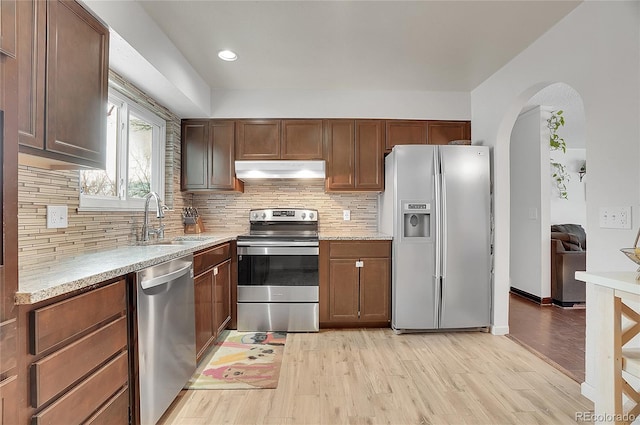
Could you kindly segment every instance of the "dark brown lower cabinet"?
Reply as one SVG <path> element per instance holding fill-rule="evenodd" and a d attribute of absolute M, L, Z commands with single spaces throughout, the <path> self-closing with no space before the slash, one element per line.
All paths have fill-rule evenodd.
<path fill-rule="evenodd" d="M 129 326 L 127 312 L 127 280 L 122 278 L 100 284 L 97 288 L 74 295 L 63 297 L 24 307 L 19 317 L 28 323 L 25 343 L 20 345 L 29 349 L 24 353 L 25 369 L 28 382 L 25 389 L 19 387 L 15 394 L 27 394 L 28 407 L 18 401 L 21 411 L 19 421 L 2 423 L 61 424 L 83 423 L 102 424 L 129 423 L 131 406 L 129 384 Z"/>
<path fill-rule="evenodd" d="M 14 375 L 1 381 L 0 382 L 0 425 L 10 425 L 18 423 L 18 400 L 17 402 L 18 394 L 18 377 Z"/>
<path fill-rule="evenodd" d="M 231 261 L 230 259 L 214 267 L 214 329 L 217 335 L 225 329 L 229 323 L 231 318 L 231 307 L 230 303 L 231 297 L 230 291 L 231 273 Z"/>
<path fill-rule="evenodd" d="M 210 270 L 194 278 L 195 293 L 194 291 L 195 305 L 196 344 L 197 359 L 199 361 L 206 347 L 208 347 L 212 341 L 214 336 L 213 325 L 213 271 Z"/>
<path fill-rule="evenodd" d="M 231 255 L 230 244 L 226 243 L 194 254 L 194 268 L 196 275 L 194 279 L 195 291 L 195 309 L 196 343 L 197 360 L 199 361 L 220 333 L 229 325 L 231 318 Z"/>
<path fill-rule="evenodd" d="M 320 323 L 322 327 L 341 326 L 388 326 L 390 318 L 391 241 L 321 241 L 320 253 Z"/>

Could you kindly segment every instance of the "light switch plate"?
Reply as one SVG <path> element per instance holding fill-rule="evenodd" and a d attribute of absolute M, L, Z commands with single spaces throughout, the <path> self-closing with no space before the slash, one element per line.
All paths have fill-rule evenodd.
<path fill-rule="evenodd" d="M 600 207 L 599 212 L 599 228 L 622 229 L 632 229 L 631 216 L 631 206 L 625 207 Z"/>
<path fill-rule="evenodd" d="M 65 205 L 47 205 L 47 228 L 64 228 L 68 227 L 68 207 Z"/>
<path fill-rule="evenodd" d="M 350 210 L 343 210 L 343 220 L 346 221 L 350 221 Z"/>

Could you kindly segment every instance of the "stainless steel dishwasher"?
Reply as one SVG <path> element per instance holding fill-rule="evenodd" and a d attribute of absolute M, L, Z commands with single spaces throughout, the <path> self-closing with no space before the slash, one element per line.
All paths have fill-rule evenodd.
<path fill-rule="evenodd" d="M 153 425 L 157 422 L 195 371 L 196 367 L 193 264 L 192 254 L 147 268 L 137 273 L 138 364 L 139 368 L 140 420 L 142 425 Z"/>

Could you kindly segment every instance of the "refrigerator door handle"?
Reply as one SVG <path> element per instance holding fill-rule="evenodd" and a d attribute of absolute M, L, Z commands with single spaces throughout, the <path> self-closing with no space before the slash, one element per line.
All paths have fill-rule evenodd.
<path fill-rule="evenodd" d="M 433 316 L 435 328 L 440 328 L 440 313 L 442 305 L 441 288 L 442 290 L 441 284 L 441 280 L 440 276 L 434 276 L 435 307 L 433 312 Z"/>
<path fill-rule="evenodd" d="M 440 191 L 441 187 L 439 163 L 438 158 L 438 151 L 435 151 L 433 157 L 434 162 L 433 167 L 434 172 L 433 177 L 435 208 L 433 208 L 435 228 L 435 275 L 436 279 L 439 279 L 441 272 L 440 268 L 441 264 L 441 253 L 440 249 L 441 239 L 441 218 L 440 218 L 442 209 L 439 208 L 441 200 L 440 199 L 441 195 Z M 439 287 L 439 281 L 436 281 L 436 286 Z"/>
<path fill-rule="evenodd" d="M 447 263 L 447 211 L 446 177 L 444 167 L 441 172 L 441 208 L 440 208 L 442 228 L 441 229 L 442 239 L 441 246 L 442 250 L 441 257 L 442 255 L 441 274 L 444 279 L 446 277 Z"/>
<path fill-rule="evenodd" d="M 445 315 L 446 287 L 447 263 L 447 238 L 448 229 L 447 216 L 447 198 L 446 177 L 446 173 L 444 161 L 442 159 L 442 152 L 440 152 L 440 160 L 441 200 L 441 207 L 439 211 L 441 214 L 441 221 L 442 225 L 441 232 L 441 251 L 442 261 L 441 261 L 439 309 L 439 316 L 438 327 L 441 326 L 440 322 Z"/>
<path fill-rule="evenodd" d="M 438 322 L 438 328 L 442 327 L 442 318 L 445 317 L 445 310 L 446 305 L 445 304 L 446 298 L 444 293 L 446 289 L 446 279 L 445 277 L 441 277 L 440 282 L 440 289 L 439 308 L 440 314 Z"/>

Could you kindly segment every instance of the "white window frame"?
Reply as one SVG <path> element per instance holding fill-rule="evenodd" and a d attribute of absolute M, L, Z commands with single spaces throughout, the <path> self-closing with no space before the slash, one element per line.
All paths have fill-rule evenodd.
<path fill-rule="evenodd" d="M 118 196 L 114 197 L 95 195 L 85 195 L 80 190 L 80 202 L 78 211 L 144 211 L 144 198 L 131 198 L 127 197 L 128 167 L 128 138 L 129 118 L 131 114 L 148 122 L 153 125 L 152 144 L 152 163 L 151 190 L 157 192 L 164 203 L 165 199 L 165 162 L 166 140 L 166 121 L 147 109 L 136 104 L 126 96 L 110 88 L 109 93 L 109 101 L 120 108 L 119 123 L 120 132 L 118 139 L 116 158 L 117 188 Z"/>

